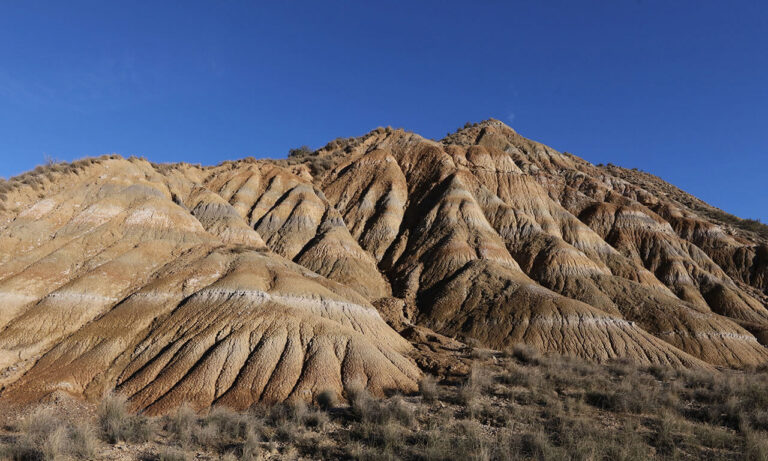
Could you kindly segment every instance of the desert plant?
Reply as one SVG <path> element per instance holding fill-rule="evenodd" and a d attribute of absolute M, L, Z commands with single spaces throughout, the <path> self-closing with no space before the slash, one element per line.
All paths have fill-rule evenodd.
<path fill-rule="evenodd" d="M 367 390 L 362 382 L 358 381 L 351 381 L 345 388 L 347 400 L 353 412 L 359 417 L 363 417 L 370 412 L 375 403 L 372 397 Z"/>
<path fill-rule="evenodd" d="M 255 461 L 260 459 L 261 447 L 260 448 L 258 437 L 254 433 L 250 433 L 243 443 L 241 447 L 240 459 L 244 461 Z"/>
<path fill-rule="evenodd" d="M 671 412 L 665 411 L 660 416 L 657 422 L 656 430 L 653 439 L 653 443 L 660 452 L 669 455 L 673 455 L 677 450 L 676 436 L 675 433 L 678 430 L 679 424 L 678 418 Z"/>
<path fill-rule="evenodd" d="M 519 386 L 531 389 L 538 389 L 541 378 L 541 374 L 539 370 L 520 366 L 511 361 L 506 367 L 505 372 L 500 375 L 500 381 L 504 384 L 514 386 Z"/>
<path fill-rule="evenodd" d="M 395 396 L 390 398 L 388 403 L 384 406 L 382 411 L 387 414 L 378 419 L 382 420 L 394 420 L 403 426 L 410 427 L 414 425 L 416 418 L 414 411 L 408 403 L 400 396 Z"/>
<path fill-rule="evenodd" d="M 756 432 L 750 430 L 745 435 L 745 456 L 748 461 L 768 461 L 768 433 L 764 432 Z"/>
<path fill-rule="evenodd" d="M 338 397 L 336 392 L 332 390 L 329 389 L 319 392 L 315 398 L 316 403 L 321 409 L 326 410 L 330 410 L 338 405 Z"/>
<path fill-rule="evenodd" d="M 520 451 L 524 454 L 536 459 L 553 459 L 563 459 L 556 455 L 557 450 L 543 431 L 535 431 L 523 434 L 520 438 L 519 443 Z"/>
<path fill-rule="evenodd" d="M 64 457 L 79 459 L 88 459 L 94 457 L 98 444 L 93 428 L 84 422 L 70 423 L 58 417 L 51 408 L 37 408 L 18 425 L 21 433 L 5 451 L 8 458 L 21 461 L 38 460 L 55 460 Z"/>
<path fill-rule="evenodd" d="M 157 461 L 186 461 L 190 459 L 190 455 L 186 452 L 180 449 L 173 447 L 162 447 L 159 451 L 157 455 Z"/>
<path fill-rule="evenodd" d="M 523 363 L 536 365 L 540 363 L 541 357 L 538 351 L 527 345 L 523 344 L 517 344 L 513 346 L 511 351 L 511 355 L 518 360 Z"/>
<path fill-rule="evenodd" d="M 184 448 L 189 447 L 193 441 L 194 434 L 198 426 L 197 415 L 188 405 L 184 404 L 176 410 L 175 414 L 168 418 L 166 423 L 165 428 L 171 435 L 174 441 Z"/>
<path fill-rule="evenodd" d="M 494 384 L 493 376 L 489 368 L 482 365 L 474 364 L 470 367 L 470 372 L 467 380 L 467 384 L 476 388 L 481 392 L 489 390 Z"/>
<path fill-rule="evenodd" d="M 419 382 L 419 392 L 425 402 L 431 403 L 437 400 L 439 396 L 439 392 L 436 379 L 433 375 L 425 374 Z"/>
<path fill-rule="evenodd" d="M 193 450 L 224 459 L 259 459 L 267 454 L 287 458 L 336 459 L 346 456 L 355 459 L 412 459 L 435 460 L 466 459 L 611 459 L 624 460 L 725 457 L 732 459 L 766 460 L 766 390 L 768 386 L 765 373 L 754 371 L 726 371 L 655 369 L 628 363 L 590 364 L 578 359 L 550 355 L 523 362 L 512 351 L 492 362 L 476 362 L 462 382 L 449 373 L 441 384 L 427 374 L 420 384 L 422 398 L 396 395 L 380 399 L 371 395 L 361 381 L 348 383 L 344 395 L 351 405 L 325 412 L 337 395 L 316 396 L 316 407 L 298 400 L 274 405 L 258 405 L 243 413 L 217 406 L 201 417 L 185 406 L 163 419 L 165 430 L 154 439 L 152 459 L 191 459 Z M 0 459 L 93 458 L 97 453 L 93 431 L 44 410 L 8 429 L 17 432 L 0 440 L 8 445 L 0 452 Z M 129 441 L 132 428 L 115 422 L 136 417 L 127 410 L 124 397 L 110 396 L 99 407 L 99 432 L 117 434 L 111 439 Z"/>
<path fill-rule="evenodd" d="M 248 414 L 236 412 L 228 408 L 217 406 L 212 408 L 203 420 L 202 425 L 203 428 L 211 428 L 208 433 L 216 435 L 218 444 L 232 442 L 246 439 L 253 432 L 253 425 Z M 200 432 L 196 438 L 201 439 L 204 433 Z"/>
<path fill-rule="evenodd" d="M 119 395 L 110 393 L 105 396 L 100 403 L 97 411 L 98 419 L 102 437 L 109 443 L 115 443 L 119 441 L 140 442 L 144 442 L 150 440 L 155 434 L 157 429 L 154 421 L 142 415 L 129 412 L 127 408 L 126 397 Z"/>
<path fill-rule="evenodd" d="M 459 403 L 465 405 L 470 414 L 474 414 L 479 409 L 475 406 L 477 402 L 484 392 L 492 387 L 493 383 L 493 379 L 486 368 L 476 364 L 473 364 L 465 382 L 461 386 L 457 395 Z"/>
<path fill-rule="evenodd" d="M 289 151 L 288 156 L 291 157 L 302 157 L 310 155 L 313 151 L 312 150 L 309 146 L 303 145 L 297 148 L 291 148 Z"/>

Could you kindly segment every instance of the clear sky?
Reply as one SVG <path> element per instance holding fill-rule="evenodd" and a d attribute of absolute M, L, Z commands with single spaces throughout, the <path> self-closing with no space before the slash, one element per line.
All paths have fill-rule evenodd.
<path fill-rule="evenodd" d="M 764 1 L 460 1 L 349 2 L 251 1 L 49 1 L 0 1 L 0 176 L 14 176 L 43 162 L 46 155 L 63 161 L 109 153 L 140 155 L 157 162 L 180 161 L 209 164 L 250 155 L 278 157 L 302 143 L 318 148 L 334 137 L 360 135 L 378 126 L 402 127 L 436 139 L 466 122 L 496 117 L 526 136 L 598 163 L 611 163 L 647 170 L 727 211 L 768 222 L 768 4 Z"/>

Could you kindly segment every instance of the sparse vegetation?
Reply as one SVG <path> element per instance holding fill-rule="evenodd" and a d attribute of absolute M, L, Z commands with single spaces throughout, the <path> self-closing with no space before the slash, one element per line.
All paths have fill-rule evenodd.
<path fill-rule="evenodd" d="M 523 344 L 519 344 L 512 347 L 511 351 L 508 352 L 509 355 L 522 362 L 528 364 L 537 364 L 540 359 L 540 354 L 534 349 L 529 346 Z"/>
<path fill-rule="evenodd" d="M 98 444 L 94 429 L 86 423 L 67 421 L 57 416 L 52 409 L 41 407 L 31 413 L 20 421 L 17 430 L 20 434 L 0 452 L 7 459 L 18 461 L 45 460 L 55 460 L 64 458 L 77 459 L 88 459 L 94 457 Z"/>
<path fill-rule="evenodd" d="M 707 215 L 711 218 L 716 219 L 735 227 L 746 231 L 753 232 L 764 238 L 768 238 L 768 224 L 763 223 L 758 219 L 743 219 L 718 209 L 704 211 L 706 216 Z"/>
<path fill-rule="evenodd" d="M 154 435 L 156 431 L 155 422 L 152 420 L 139 414 L 130 413 L 127 408 L 125 397 L 114 394 L 108 394 L 101 402 L 98 408 L 98 422 L 104 439 L 110 443 L 114 443 L 122 441 L 131 442 L 144 442 L 150 440 Z"/>
<path fill-rule="evenodd" d="M 304 145 L 297 148 L 293 148 L 289 149 L 288 157 L 305 157 L 312 154 L 313 150 L 308 146 Z"/>
<path fill-rule="evenodd" d="M 302 147 L 290 149 L 289 152 L 287 162 L 290 165 L 302 163 L 307 165 L 312 175 L 316 176 L 320 175 L 333 166 L 334 162 L 334 155 L 327 156 L 318 154 L 307 146 L 300 146 Z M 346 140 L 340 138 L 332 142 L 322 149 L 338 152 L 337 153 L 347 152 L 346 147 L 352 146 Z"/>
<path fill-rule="evenodd" d="M 336 392 L 332 390 L 324 390 L 319 393 L 316 397 L 316 402 L 319 407 L 324 410 L 330 410 L 338 405 L 338 398 Z"/>
<path fill-rule="evenodd" d="M 256 406 L 242 413 L 217 406 L 200 415 L 185 406 L 170 415 L 155 419 L 127 412 L 125 399 L 109 394 L 97 409 L 98 430 L 81 421 L 76 424 L 56 416 L 50 409 L 35 411 L 11 428 L 2 453 L 9 460 L 89 458 L 111 444 L 128 442 L 142 459 L 175 460 L 195 459 L 199 455 L 224 459 L 393 459 L 443 460 L 570 459 L 588 460 L 681 459 L 729 459 L 766 460 L 768 450 L 768 369 L 748 372 L 713 372 L 697 370 L 678 370 L 657 366 L 639 367 L 622 360 L 599 365 L 561 356 L 544 356 L 527 347 L 517 346 L 503 353 L 492 352 L 479 358 L 468 348 L 466 356 L 474 359 L 468 376 L 447 376 L 439 383 L 434 376 L 424 375 L 416 395 L 374 398 L 361 383 L 348 384 L 342 403 L 333 391 L 318 392 L 313 406 L 297 400 L 271 406 Z"/>
<path fill-rule="evenodd" d="M 743 219 L 707 204 L 672 185 L 651 174 L 635 168 L 627 169 L 608 163 L 606 167 L 600 164 L 598 166 L 621 178 L 631 180 L 647 190 L 658 195 L 666 195 L 674 198 L 678 201 L 704 217 L 746 232 L 755 234 L 764 239 L 768 239 L 768 224 L 763 223 L 758 219 Z"/>
<path fill-rule="evenodd" d="M 424 401 L 428 403 L 434 402 L 438 399 L 439 395 L 439 391 L 437 381 L 433 375 L 425 374 L 419 383 L 419 393 Z"/>
<path fill-rule="evenodd" d="M 115 155 L 105 155 L 100 157 L 86 158 L 67 163 L 59 161 L 47 156 L 44 159 L 44 164 L 38 166 L 32 170 L 9 179 L 0 181 L 0 200 L 5 200 L 10 192 L 18 188 L 26 186 L 37 189 L 47 184 L 53 183 L 56 179 L 63 175 L 70 174 L 79 174 L 87 167 L 93 164 L 112 159 L 118 159 L 122 157 Z"/>

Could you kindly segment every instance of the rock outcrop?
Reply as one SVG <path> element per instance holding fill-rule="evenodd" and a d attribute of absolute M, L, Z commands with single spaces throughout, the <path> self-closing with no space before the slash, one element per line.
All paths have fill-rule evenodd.
<path fill-rule="evenodd" d="M 280 160 L 242 159 L 207 168 L 188 164 L 156 165 L 137 158 L 104 157 L 38 169 L 2 184 L 0 222 L 0 402 L 32 402 L 58 391 L 93 400 L 112 388 L 129 396 L 134 408 L 162 414 L 186 401 L 200 410 L 216 403 L 242 409 L 256 402 L 311 398 L 327 388 L 342 395 L 346 385 L 358 380 L 375 393 L 413 391 L 420 376 L 411 343 L 395 332 L 422 329 L 500 349 L 522 341 L 540 349 L 598 360 L 625 358 L 639 362 L 695 367 L 746 367 L 768 362 L 768 235 L 648 174 L 613 166 L 598 166 L 527 139 L 496 120 L 486 120 L 435 142 L 402 130 L 378 129 L 359 138 L 338 139 L 312 154 Z"/>

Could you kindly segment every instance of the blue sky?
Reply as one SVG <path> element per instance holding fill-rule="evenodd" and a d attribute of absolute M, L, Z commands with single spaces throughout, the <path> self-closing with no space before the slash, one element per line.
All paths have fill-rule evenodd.
<path fill-rule="evenodd" d="M 144 156 L 153 161 L 186 161 L 210 164 L 247 155 L 277 157 L 304 143 L 317 148 L 335 137 L 360 135 L 378 126 L 402 127 L 436 139 L 466 122 L 498 117 L 526 136 L 598 163 L 611 163 L 650 171 L 711 203 L 740 216 L 768 220 L 768 3 L 757 1 L 546 1 L 299 2 L 179 1 L 0 2 L 0 177 L 13 176 L 44 162 L 45 155 L 62 160 L 112 153 Z"/>

